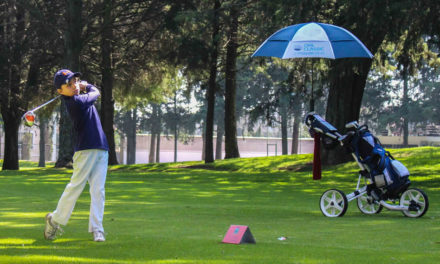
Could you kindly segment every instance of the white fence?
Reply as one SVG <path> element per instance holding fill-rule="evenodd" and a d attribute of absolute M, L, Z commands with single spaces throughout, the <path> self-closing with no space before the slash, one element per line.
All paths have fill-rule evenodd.
<path fill-rule="evenodd" d="M 241 157 L 256 157 L 281 155 L 282 144 L 280 138 L 245 138 L 239 137 L 237 141 Z M 39 146 L 39 133 L 35 132 L 28 132 L 20 133 L 19 138 L 19 159 L 27 160 L 38 161 L 40 153 Z M 194 136 L 189 142 L 185 143 L 179 141 L 177 145 L 177 161 L 195 161 L 202 160 L 202 154 L 203 144 L 201 136 Z M 150 135 L 146 134 L 138 134 L 136 141 L 136 163 L 148 163 L 150 144 Z M 174 162 L 174 139 L 171 137 L 161 136 L 160 149 L 160 162 Z M 45 149 L 46 161 L 55 161 L 57 158 L 57 148 L 56 139 L 51 139 L 52 144 L 46 144 Z M 313 139 L 305 138 L 300 140 L 298 148 L 298 154 L 311 153 L 313 150 Z M 126 144 L 116 146 L 117 157 L 120 163 L 126 163 Z M 0 158 L 3 158 L 4 144 L 4 135 L 2 134 L 0 145 L 1 149 Z M 288 153 L 291 153 L 291 138 L 288 141 Z M 224 157 L 224 144 L 223 142 L 222 157 Z M 216 139 L 214 136 L 214 150 L 216 147 L 215 145 Z"/>
<path fill-rule="evenodd" d="M 281 155 L 282 144 L 280 138 L 263 138 L 239 137 L 237 141 L 241 157 L 257 157 Z M 20 132 L 19 141 L 19 159 L 38 161 L 40 153 L 39 150 L 39 135 L 38 130 Z M 178 142 L 177 149 L 177 161 L 195 161 L 202 160 L 202 154 L 203 144 L 201 136 L 194 136 L 192 140 L 186 143 Z M 146 134 L 137 134 L 136 163 L 148 163 L 150 144 L 150 135 Z M 174 162 L 174 138 L 163 136 L 161 138 L 160 162 Z M 440 146 L 440 137 L 416 136 L 409 136 L 409 146 Z M 55 161 L 57 158 L 57 138 L 51 135 L 51 140 L 47 140 L 52 144 L 46 144 L 45 149 L 46 161 Z M 313 140 L 310 138 L 303 138 L 299 140 L 298 153 L 302 154 L 313 152 Z M 402 145 L 403 141 L 401 137 L 379 136 L 379 138 L 384 145 L 395 147 Z M 116 145 L 117 156 L 120 163 L 126 163 L 126 145 Z M 4 133 L 0 133 L 0 160 L 4 155 Z M 291 153 L 291 139 L 288 139 L 288 153 Z M 224 142 L 223 144 L 222 157 L 224 157 Z M 214 149 L 216 148 L 215 143 L 216 141 L 214 137 Z"/>

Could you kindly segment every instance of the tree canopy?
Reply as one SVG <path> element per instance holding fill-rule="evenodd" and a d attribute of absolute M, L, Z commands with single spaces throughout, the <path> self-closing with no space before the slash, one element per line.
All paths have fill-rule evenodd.
<path fill-rule="evenodd" d="M 287 138 L 287 128 L 298 131 L 298 122 L 313 96 L 317 101 L 315 110 L 325 115 L 327 120 L 343 132 L 345 123 L 362 118 L 371 122 L 373 127 L 382 130 L 386 127 L 400 128 L 405 136 L 418 125 L 439 122 L 438 95 L 439 90 L 440 2 L 435 0 L 419 1 L 289 0 L 233 0 L 135 1 L 93 0 L 33 1 L 7 0 L 0 3 L 0 90 L 4 96 L 0 97 L 0 110 L 5 132 L 5 156 L 2 169 L 18 169 L 18 133 L 21 115 L 30 107 L 53 97 L 52 76 L 57 69 L 66 67 L 83 72 L 83 78 L 98 86 L 102 93 L 100 113 L 105 133 L 110 142 L 110 163 L 117 163 L 115 152 L 115 120 L 122 120 L 119 110 L 131 113 L 132 119 L 146 109 L 154 109 L 164 122 L 153 131 L 175 126 L 167 123 L 171 120 L 182 121 L 176 118 L 178 106 L 169 107 L 194 92 L 201 109 L 184 120 L 194 123 L 178 125 L 194 133 L 201 128 L 205 137 L 205 162 L 214 162 L 213 138 L 215 125 L 219 135 L 225 134 L 226 158 L 238 157 L 237 136 L 237 124 L 247 123 L 249 128 L 261 121 L 281 127 L 283 140 Z M 344 27 L 358 37 L 374 55 L 374 59 L 308 60 L 278 60 L 267 58 L 249 58 L 255 50 L 269 35 L 288 25 L 312 21 L 322 22 Z M 59 166 L 66 166 L 71 159 L 70 127 L 65 112 L 61 109 Z M 346 160 L 335 152 L 326 152 L 323 159 L 329 164 Z M 177 78 L 185 84 L 176 84 Z M 283 154 L 287 151 L 283 143 Z"/>

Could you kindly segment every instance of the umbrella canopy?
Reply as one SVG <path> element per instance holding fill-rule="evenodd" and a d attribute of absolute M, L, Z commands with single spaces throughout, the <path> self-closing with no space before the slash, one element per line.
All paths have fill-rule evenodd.
<path fill-rule="evenodd" d="M 333 25 L 321 23 L 310 22 L 310 23 L 297 24 L 283 28 L 276 32 L 262 43 L 260 47 L 255 51 L 252 57 L 260 56 L 277 57 L 284 59 L 291 58 L 328 58 L 332 59 L 345 58 L 370 58 L 374 57 L 371 53 L 359 39 L 346 29 Z"/>

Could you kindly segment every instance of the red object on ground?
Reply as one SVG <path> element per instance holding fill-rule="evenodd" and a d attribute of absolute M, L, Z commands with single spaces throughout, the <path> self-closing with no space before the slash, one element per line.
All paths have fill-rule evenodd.
<path fill-rule="evenodd" d="M 248 226 L 238 225 L 231 225 L 226 234 L 222 242 L 225 243 L 235 244 L 250 243 L 256 243 L 254 238 Z"/>
<path fill-rule="evenodd" d="M 321 171 L 321 160 L 320 145 L 321 147 L 320 140 L 320 135 L 319 133 L 315 133 L 314 138 L 314 150 L 313 169 L 313 180 L 319 180 L 322 178 Z"/>

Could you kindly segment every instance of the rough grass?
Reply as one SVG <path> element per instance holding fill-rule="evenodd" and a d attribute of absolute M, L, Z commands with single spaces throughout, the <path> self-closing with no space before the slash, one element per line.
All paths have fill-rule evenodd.
<path fill-rule="evenodd" d="M 395 150 L 391 153 L 410 169 L 413 186 L 425 190 L 430 200 L 430 209 L 424 217 L 419 219 L 408 219 L 399 212 L 384 211 L 376 216 L 361 215 L 354 202 L 350 203 L 347 213 L 343 218 L 333 219 L 324 217 L 319 210 L 318 200 L 324 190 L 337 187 L 347 193 L 353 191 L 356 185 L 358 168 L 355 163 L 323 168 L 323 181 L 313 181 L 311 174 L 311 155 L 303 155 L 223 160 L 209 165 L 198 162 L 112 166 L 109 171 L 106 189 L 107 202 L 104 224 L 107 235 L 106 243 L 95 243 L 87 232 L 89 203 L 87 187 L 79 200 L 64 235 L 52 242 L 43 240 L 44 217 L 46 213 L 53 210 L 71 174 L 71 170 L 48 168 L 36 168 L 34 163 L 23 163 L 20 171 L 0 171 L 0 263 L 354 263 L 440 263 L 440 245 L 439 230 L 440 148 L 424 148 Z M 255 245 L 246 244 L 242 245 L 221 244 L 222 239 L 230 224 L 248 225 L 257 241 Z M 280 236 L 288 237 L 285 241 L 278 241 Z"/>

